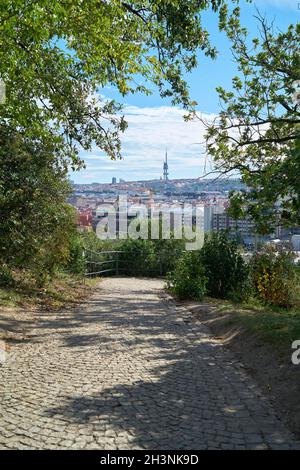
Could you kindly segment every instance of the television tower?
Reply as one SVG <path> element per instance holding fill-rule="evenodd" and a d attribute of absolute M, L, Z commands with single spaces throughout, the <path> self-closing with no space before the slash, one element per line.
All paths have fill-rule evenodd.
<path fill-rule="evenodd" d="M 163 177 L 164 181 L 168 181 L 168 165 L 167 154 L 167 150 L 166 148 L 165 159 L 165 160 L 163 164 Z"/>

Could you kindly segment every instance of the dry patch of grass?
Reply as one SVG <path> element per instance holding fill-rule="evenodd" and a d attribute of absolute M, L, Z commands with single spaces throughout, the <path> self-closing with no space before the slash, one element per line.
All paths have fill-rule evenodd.
<path fill-rule="evenodd" d="M 38 288 L 33 280 L 28 273 L 24 273 L 18 272 L 14 276 L 16 282 L 14 287 L 6 288 L 0 288 L 0 339 L 6 348 L 10 348 L 12 344 L 16 343 L 29 341 L 31 332 L 38 321 L 45 315 L 52 312 L 64 313 L 65 310 L 76 306 L 86 299 L 90 297 L 94 290 L 95 286 L 99 284 L 99 279 L 85 279 L 63 274 L 59 274 L 50 282 L 42 288 Z"/>
<path fill-rule="evenodd" d="M 99 282 L 99 279 L 85 279 L 64 274 L 59 274 L 42 288 L 38 288 L 32 278 L 26 272 L 20 272 L 16 274 L 16 281 L 14 287 L 0 287 L 0 310 L 13 308 L 45 310 L 53 310 L 58 309 L 78 303 L 89 295 L 92 291 L 95 284 Z"/>

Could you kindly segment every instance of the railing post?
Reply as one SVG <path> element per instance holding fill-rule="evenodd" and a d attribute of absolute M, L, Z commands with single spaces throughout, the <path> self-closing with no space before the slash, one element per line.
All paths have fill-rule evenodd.
<path fill-rule="evenodd" d="M 84 248 L 82 251 L 82 255 L 84 267 L 82 272 L 83 278 L 83 282 L 85 286 L 86 283 L 87 266 L 86 257 L 86 253 Z"/>
<path fill-rule="evenodd" d="M 119 273 L 119 257 L 118 259 L 119 254 L 117 251 L 116 256 L 116 273 L 117 277 Z"/>

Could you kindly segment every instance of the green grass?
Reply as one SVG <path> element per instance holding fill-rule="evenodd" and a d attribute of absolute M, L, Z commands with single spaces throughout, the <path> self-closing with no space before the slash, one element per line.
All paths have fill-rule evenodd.
<path fill-rule="evenodd" d="M 233 325 L 242 327 L 248 332 L 274 347 L 275 345 L 279 354 L 285 354 L 291 350 L 291 343 L 295 340 L 300 338 L 300 308 L 296 307 L 290 310 L 260 305 L 255 301 L 250 301 L 246 303 L 239 304 L 228 301 L 224 301 L 219 303 L 218 311 L 221 313 L 229 313 L 228 322 Z"/>
<path fill-rule="evenodd" d="M 22 295 L 14 289 L 12 288 L 1 288 L 0 286 L 0 304 L 1 306 L 10 307 L 14 307 L 18 305 L 22 300 Z"/>

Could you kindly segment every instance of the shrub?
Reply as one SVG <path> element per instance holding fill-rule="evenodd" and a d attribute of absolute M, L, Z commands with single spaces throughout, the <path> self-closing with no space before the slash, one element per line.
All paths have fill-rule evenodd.
<path fill-rule="evenodd" d="M 248 267 L 241 254 L 239 253 L 237 243 L 229 238 L 225 232 L 219 233 L 212 233 L 207 236 L 201 251 L 201 261 L 204 267 L 207 280 L 207 291 L 210 296 L 220 298 L 228 298 L 241 299 L 247 296 Z"/>
<path fill-rule="evenodd" d="M 156 262 L 156 268 L 159 275 L 163 276 L 174 269 L 177 261 L 182 254 L 185 248 L 185 244 L 184 240 L 180 239 L 174 239 L 171 233 L 171 239 L 163 239 L 153 240 Z"/>
<path fill-rule="evenodd" d="M 124 240 L 120 246 L 121 253 L 119 255 L 119 265 L 121 272 L 127 275 L 136 276 L 155 276 L 159 274 L 158 271 L 159 269 L 157 265 L 155 253 L 154 244 L 151 240 L 133 239 L 127 238 L 129 239 Z"/>
<path fill-rule="evenodd" d="M 79 275 L 84 274 L 85 270 L 84 244 L 84 239 L 79 233 L 75 233 L 73 237 L 70 239 L 69 248 L 69 255 L 68 260 L 66 266 L 66 270 L 71 274 Z"/>
<path fill-rule="evenodd" d="M 120 243 L 119 248 L 122 252 L 119 256 L 120 266 L 125 274 L 137 276 L 148 276 L 153 277 L 166 275 L 170 270 L 174 269 L 175 263 L 181 255 L 184 247 L 183 241 L 172 238 L 168 239 L 147 240 L 139 239 L 126 239 Z"/>
<path fill-rule="evenodd" d="M 204 274 L 204 268 L 200 261 L 199 252 L 187 251 L 176 261 L 174 270 L 167 275 L 167 288 L 179 298 L 182 299 L 202 299 L 206 291 L 206 284 L 207 280 Z"/>
<path fill-rule="evenodd" d="M 114 256 L 103 252 L 119 250 L 120 242 L 117 240 L 109 240 L 111 239 L 103 240 L 98 238 L 95 232 L 89 232 L 78 233 L 71 239 L 69 259 L 65 267 L 68 272 L 72 274 L 81 275 L 87 272 L 91 273 L 100 270 L 104 270 L 110 268 L 115 268 L 116 263 L 99 265 L 95 264 L 95 262 L 99 262 L 110 261 L 114 259 Z M 106 275 L 109 273 L 103 273 L 100 275 Z M 110 271 L 109 275 L 111 275 Z"/>
<path fill-rule="evenodd" d="M 65 263 L 68 255 L 69 236 L 75 231 L 76 211 L 65 201 L 72 191 L 66 175 L 66 170 L 59 157 L 60 151 L 54 138 L 48 139 L 46 135 L 40 138 L 31 138 L 25 133 L 6 125 L 0 124 L 0 207 L 1 218 L 0 229 L 0 259 L 11 269 L 27 269 L 31 271 L 39 284 L 43 283 L 45 279 L 52 276 L 56 269 Z"/>
<path fill-rule="evenodd" d="M 3 287 L 9 287 L 14 285 L 14 281 L 12 273 L 8 266 L 5 264 L 1 264 L 0 267 L 0 286 Z"/>
<path fill-rule="evenodd" d="M 296 272 L 293 262 L 294 253 L 287 251 L 279 251 L 274 247 L 266 246 L 263 251 L 255 253 L 250 263 L 251 269 L 251 277 L 256 295 L 258 299 L 268 304 L 288 308 L 292 306 L 294 299 L 295 292 Z"/>

